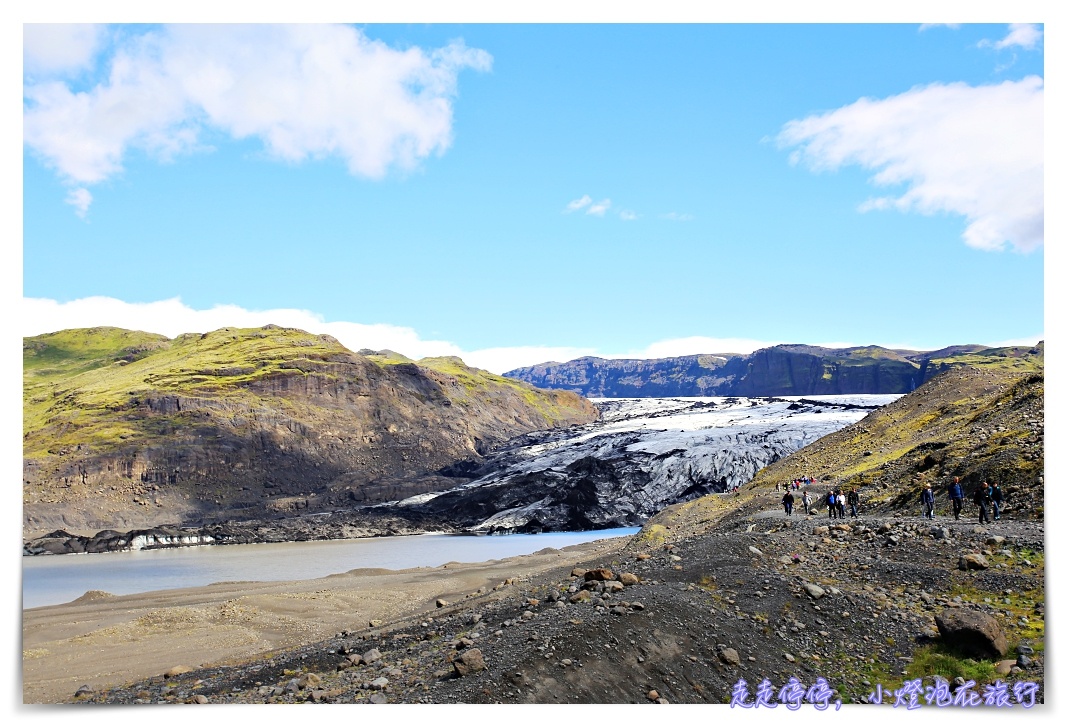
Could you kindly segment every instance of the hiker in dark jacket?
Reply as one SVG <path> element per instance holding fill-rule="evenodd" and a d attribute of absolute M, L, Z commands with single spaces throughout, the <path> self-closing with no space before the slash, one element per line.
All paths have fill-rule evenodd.
<path fill-rule="evenodd" d="M 959 478 L 955 476 L 952 483 L 948 487 L 948 495 L 952 502 L 954 518 L 959 521 L 963 505 L 964 494 L 962 486 L 960 485 Z"/>
<path fill-rule="evenodd" d="M 794 500 L 794 496 L 791 492 L 787 491 L 785 495 L 783 496 L 782 501 L 785 511 L 787 515 L 792 515 L 792 511 Z"/>
<path fill-rule="evenodd" d="M 1003 495 L 1000 486 L 995 482 L 991 488 L 991 502 L 993 509 L 993 514 L 994 520 L 1000 520 L 1001 506 L 1003 499 Z"/>
<path fill-rule="evenodd" d="M 930 484 L 925 484 L 924 488 L 921 494 L 921 501 L 923 505 L 923 515 L 929 519 L 933 519 L 934 515 L 934 496 Z"/>
<path fill-rule="evenodd" d="M 848 493 L 847 500 L 850 506 L 851 512 L 851 516 L 855 518 L 858 516 L 859 494 L 856 487 L 853 487 L 851 491 Z"/>
<path fill-rule="evenodd" d="M 979 523 L 989 523 L 989 517 L 987 511 L 987 507 L 990 502 L 990 486 L 984 481 L 980 486 L 978 486 L 973 494 L 973 501 L 978 506 L 979 512 Z"/>

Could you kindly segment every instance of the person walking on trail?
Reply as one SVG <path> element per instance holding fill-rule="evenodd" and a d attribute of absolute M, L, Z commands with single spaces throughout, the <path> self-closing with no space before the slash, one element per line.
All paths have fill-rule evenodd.
<path fill-rule="evenodd" d="M 855 518 L 858 517 L 859 494 L 856 487 L 854 486 L 848 494 L 847 499 L 851 512 L 851 516 Z"/>
<path fill-rule="evenodd" d="M 1001 515 L 1001 506 L 1003 499 L 1003 495 L 999 484 L 995 482 L 991 488 L 991 501 L 993 512 L 993 516 L 994 520 L 1000 520 Z"/>
<path fill-rule="evenodd" d="M 979 512 L 979 524 L 990 522 L 987 510 L 990 500 L 990 487 L 985 481 L 977 487 L 973 495 L 973 501 L 978 506 Z"/>
<path fill-rule="evenodd" d="M 788 490 L 783 497 L 782 500 L 786 515 L 791 516 L 794 502 L 794 495 Z"/>
<path fill-rule="evenodd" d="M 829 518 L 835 518 L 837 510 L 835 503 L 835 495 L 833 490 L 829 490 L 826 497 L 828 505 L 828 512 Z"/>
<path fill-rule="evenodd" d="M 838 513 L 838 518 L 845 518 L 845 498 L 839 488 L 835 493 L 835 502 L 837 507 Z"/>
<path fill-rule="evenodd" d="M 934 495 L 930 484 L 925 484 L 924 488 L 921 494 L 921 501 L 923 505 L 923 515 L 929 519 L 934 519 Z"/>
<path fill-rule="evenodd" d="M 804 510 L 805 515 L 809 515 L 811 507 L 811 499 L 808 493 L 807 489 L 803 490 L 801 499 Z"/>
<path fill-rule="evenodd" d="M 959 520 L 963 505 L 964 496 L 959 477 L 954 476 L 953 481 L 948 487 L 948 495 L 952 502 L 953 512 L 955 520 Z"/>

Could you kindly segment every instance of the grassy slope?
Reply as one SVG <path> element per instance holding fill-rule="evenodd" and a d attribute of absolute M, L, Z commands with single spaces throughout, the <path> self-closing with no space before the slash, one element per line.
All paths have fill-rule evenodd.
<path fill-rule="evenodd" d="M 334 376 L 328 364 L 364 359 L 383 369 L 411 362 L 397 354 L 362 356 L 352 353 L 330 336 L 316 336 L 299 330 L 270 327 L 262 329 L 225 328 L 204 335 L 186 334 L 169 341 L 157 335 L 113 329 L 70 330 L 24 340 L 24 456 L 37 457 L 84 445 L 96 452 L 114 450 L 130 440 L 145 443 L 171 435 L 175 429 L 194 424 L 194 414 L 176 413 L 169 416 L 169 423 L 136 415 L 139 397 L 166 395 L 225 399 L 262 407 L 286 408 L 283 399 L 253 392 L 248 385 L 276 375 L 301 375 L 314 371 L 320 379 Z M 450 394 L 462 403 L 491 397 L 502 392 L 512 392 L 554 424 L 565 417 L 565 406 L 579 402 L 576 396 L 563 402 L 560 396 L 484 371 L 466 367 L 457 357 L 423 359 L 417 366 L 446 376 L 461 385 Z"/>

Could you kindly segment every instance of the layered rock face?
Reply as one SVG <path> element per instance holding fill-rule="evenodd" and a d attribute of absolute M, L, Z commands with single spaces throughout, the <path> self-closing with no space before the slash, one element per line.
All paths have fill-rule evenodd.
<path fill-rule="evenodd" d="M 975 345 L 951 347 L 935 351 L 894 350 L 875 346 L 834 349 L 802 345 L 782 345 L 762 349 L 748 355 L 728 354 L 695 355 L 650 360 L 582 358 L 565 363 L 551 362 L 510 371 L 505 374 L 541 387 L 559 388 L 594 397 L 743 396 L 804 396 L 838 394 L 903 394 L 911 391 L 938 374 L 958 366 L 987 366 L 1018 371 L 1034 371 L 1041 366 L 1045 348 L 1041 342 L 1035 347 L 1008 347 L 991 349 Z"/>
<path fill-rule="evenodd" d="M 263 329 L 227 329 L 172 339 L 111 329 L 82 330 L 26 339 L 24 350 L 24 528 L 29 535 L 56 529 L 143 528 L 161 523 L 195 523 L 240 516 L 253 517 L 345 504 L 359 505 L 408 496 L 449 483 L 450 466 L 458 462 L 478 464 L 486 451 L 518 434 L 595 420 L 598 412 L 589 402 L 569 392 L 548 392 L 466 366 L 454 357 L 412 362 L 391 353 L 353 354 L 330 337 L 270 326 Z"/>

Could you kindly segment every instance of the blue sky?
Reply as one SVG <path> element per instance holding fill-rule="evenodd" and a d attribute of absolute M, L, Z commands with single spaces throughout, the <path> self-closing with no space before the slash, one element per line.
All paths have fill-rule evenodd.
<path fill-rule="evenodd" d="M 937 348 L 951 344 L 1035 343 L 1044 336 L 1043 156 L 1044 26 L 1031 24 L 841 24 L 521 25 L 475 23 L 249 28 L 180 26 L 26 27 L 23 55 L 23 336 L 75 326 L 115 325 L 167 334 L 273 323 L 333 334 L 351 348 L 393 348 L 413 357 L 452 353 L 492 371 L 582 355 L 655 356 L 752 350 L 775 342 Z"/>

